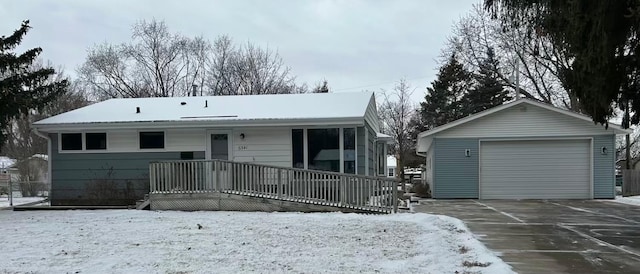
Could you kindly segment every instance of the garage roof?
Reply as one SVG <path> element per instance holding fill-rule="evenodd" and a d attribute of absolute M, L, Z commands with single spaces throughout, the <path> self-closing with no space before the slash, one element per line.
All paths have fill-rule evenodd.
<path fill-rule="evenodd" d="M 449 123 L 418 134 L 418 142 L 419 152 L 425 152 L 430 145 L 432 138 L 436 135 L 441 136 L 442 134 L 451 135 L 453 129 L 465 125 L 464 127 L 477 125 L 471 121 L 480 121 L 481 118 L 517 107 L 526 109 L 527 105 L 536 107 L 547 113 L 543 120 L 531 121 L 531 123 L 539 123 L 554 122 L 552 120 L 561 120 L 566 123 L 569 121 L 582 121 L 586 123 L 579 123 L 571 122 L 571 125 L 577 128 L 593 128 L 596 132 L 600 127 L 604 132 L 599 134 L 626 134 L 632 131 L 623 129 L 620 125 L 609 123 L 607 131 L 604 131 L 605 127 L 600 125 L 596 125 L 589 116 L 558 108 L 541 102 L 529 99 L 520 99 L 509 103 L 501 105 Z M 507 121 L 510 117 L 503 117 L 503 121 Z M 510 114 L 516 115 L 517 111 Z M 519 121 L 525 123 L 530 121 Z M 467 138 L 472 136 L 463 136 Z M 476 136 L 479 137 L 487 137 L 485 136 Z M 501 137 L 499 136 L 490 136 L 493 137 Z M 426 141 L 421 142 L 424 138 Z M 496 135 L 500 135 L 499 131 Z M 555 114 L 557 115 L 550 114 L 550 112 Z M 546 127 L 543 124 L 542 128 Z"/>

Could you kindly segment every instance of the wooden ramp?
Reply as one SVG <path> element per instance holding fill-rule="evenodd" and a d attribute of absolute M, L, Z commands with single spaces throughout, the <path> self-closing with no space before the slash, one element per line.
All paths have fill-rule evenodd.
<path fill-rule="evenodd" d="M 298 169 L 216 160 L 210 161 L 179 161 L 155 162 L 150 164 L 150 184 L 149 205 L 151 210 L 222 210 L 245 211 L 283 211 L 324 212 L 333 211 L 379 213 L 397 213 L 397 180 L 388 178 Z"/>

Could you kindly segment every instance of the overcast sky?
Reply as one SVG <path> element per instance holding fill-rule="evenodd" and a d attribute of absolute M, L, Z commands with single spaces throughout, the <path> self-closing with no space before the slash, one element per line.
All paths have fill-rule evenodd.
<path fill-rule="evenodd" d="M 29 19 L 33 28 L 26 37 L 22 48 L 38 46 L 44 48 L 43 58 L 64 67 L 66 72 L 73 75 L 77 67 L 83 62 L 88 48 L 97 43 L 108 42 L 115 44 L 128 41 L 131 35 L 131 25 L 138 20 L 155 18 L 165 20 L 171 31 L 190 36 L 203 36 L 211 40 L 226 33 L 236 42 L 250 41 L 260 46 L 277 50 L 300 83 L 305 82 L 312 86 L 324 79 L 328 80 L 330 88 L 335 92 L 389 89 L 401 78 L 406 78 L 415 90 L 414 101 L 421 100 L 427 87 L 437 71 L 437 60 L 454 23 L 480 0 L 403 0 L 393 1 L 281 0 L 189 1 L 120 0 L 100 1 L 62 0 L 0 1 L 0 35 L 9 35 L 25 19 Z"/>

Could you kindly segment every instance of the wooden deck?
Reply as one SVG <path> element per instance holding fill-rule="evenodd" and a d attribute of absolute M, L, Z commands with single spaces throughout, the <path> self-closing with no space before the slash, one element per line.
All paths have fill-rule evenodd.
<path fill-rule="evenodd" d="M 151 191 L 149 196 L 151 209 L 204 210 L 281 211 L 299 211 L 300 205 L 312 211 L 338 211 L 384 213 L 397 213 L 397 183 L 395 179 L 299 169 L 217 160 L 197 160 L 195 161 L 177 161 L 155 162 L 150 165 L 150 184 Z M 222 199 L 229 205 L 222 205 Z M 260 206 L 255 206 L 257 198 Z"/>

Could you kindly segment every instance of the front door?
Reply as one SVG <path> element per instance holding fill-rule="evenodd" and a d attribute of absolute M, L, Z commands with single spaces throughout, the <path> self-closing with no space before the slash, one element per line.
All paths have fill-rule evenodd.
<path fill-rule="evenodd" d="M 206 156 L 208 160 L 220 160 L 229 161 L 232 159 L 231 152 L 231 133 L 222 131 L 208 131 L 207 146 L 207 154 Z M 209 169 L 211 172 L 209 181 L 212 188 L 220 191 L 229 189 L 230 185 L 229 166 L 228 168 L 229 163 L 219 162 L 218 164 L 218 168 L 212 163 Z"/>
<path fill-rule="evenodd" d="M 225 133 L 210 133 L 210 150 L 209 155 L 210 159 L 226 160 L 230 160 L 229 145 L 229 134 Z"/>

